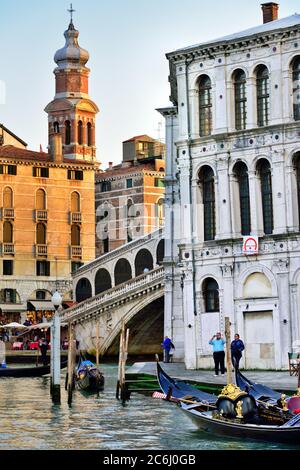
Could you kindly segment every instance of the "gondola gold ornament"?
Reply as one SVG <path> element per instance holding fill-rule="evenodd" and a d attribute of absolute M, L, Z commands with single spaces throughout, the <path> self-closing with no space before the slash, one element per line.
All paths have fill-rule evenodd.
<path fill-rule="evenodd" d="M 227 384 L 222 390 L 218 398 L 228 398 L 233 401 L 234 401 L 241 397 L 248 396 L 248 394 L 240 389 L 240 388 L 233 384 Z"/>
<path fill-rule="evenodd" d="M 239 419 L 243 419 L 242 407 L 243 403 L 242 401 L 239 401 L 236 406 L 236 411 L 238 420 Z"/>
<path fill-rule="evenodd" d="M 281 396 L 281 403 L 283 411 L 289 411 L 287 404 L 286 396 L 287 395 L 283 394 Z"/>

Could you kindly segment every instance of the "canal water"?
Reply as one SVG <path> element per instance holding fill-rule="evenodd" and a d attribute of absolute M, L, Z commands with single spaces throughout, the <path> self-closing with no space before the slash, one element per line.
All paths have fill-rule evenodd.
<path fill-rule="evenodd" d="M 99 398 L 95 395 L 88 395 L 75 390 L 72 407 L 68 407 L 66 393 L 62 385 L 62 402 L 60 406 L 52 404 L 49 394 L 49 377 L 35 378 L 0 378 L 0 450 L 57 449 L 110 450 L 206 450 L 297 449 L 297 447 L 278 444 L 259 443 L 219 438 L 200 432 L 184 413 L 175 405 L 134 393 L 129 403 L 124 407 L 115 398 L 117 375 L 116 365 L 107 364 L 102 367 L 106 380 L 105 391 L 100 394 Z M 62 380 L 63 386 L 65 375 L 64 370 Z"/>

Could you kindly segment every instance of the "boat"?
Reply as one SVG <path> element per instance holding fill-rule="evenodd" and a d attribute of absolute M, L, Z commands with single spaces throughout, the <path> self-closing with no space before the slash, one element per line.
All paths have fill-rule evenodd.
<path fill-rule="evenodd" d="M 161 389 L 166 398 L 175 397 L 179 406 L 193 421 L 202 431 L 209 432 L 221 436 L 233 438 L 249 439 L 274 442 L 300 444 L 300 414 L 293 414 L 287 407 L 287 403 L 279 393 L 281 400 L 280 405 L 262 402 L 258 401 L 246 391 L 233 384 L 226 385 L 218 397 L 197 390 L 189 385 L 171 378 L 157 364 L 158 379 Z"/>
<path fill-rule="evenodd" d="M 17 378 L 28 377 L 40 377 L 46 375 L 50 373 L 50 365 L 45 365 L 47 366 L 40 366 L 12 368 L 0 368 L 0 377 L 13 377 Z M 61 369 L 67 367 L 67 361 L 62 361 L 61 365 Z"/>
<path fill-rule="evenodd" d="M 75 375 L 74 373 L 75 380 L 75 384 L 79 389 L 88 391 L 97 392 L 104 390 L 104 384 L 105 380 L 103 375 L 96 365 L 89 360 L 86 360 L 80 353 L 79 361 L 75 369 Z"/>
<path fill-rule="evenodd" d="M 168 399 L 173 399 L 173 401 L 187 397 L 195 401 L 205 402 L 211 405 L 215 404 L 218 398 L 217 396 L 202 391 L 182 381 L 177 380 L 170 378 L 162 368 L 157 361 L 157 376 L 160 387 L 163 392 Z"/>

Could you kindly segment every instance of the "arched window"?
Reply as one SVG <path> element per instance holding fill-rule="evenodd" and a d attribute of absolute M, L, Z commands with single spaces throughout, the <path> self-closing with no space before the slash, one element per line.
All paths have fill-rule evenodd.
<path fill-rule="evenodd" d="M 204 240 L 207 241 L 214 240 L 216 235 L 215 209 L 215 195 L 214 178 L 214 174 L 212 168 L 204 165 L 200 172 L 200 183 L 202 187 L 203 216 L 204 218 Z"/>
<path fill-rule="evenodd" d="M 300 58 L 298 55 L 293 61 L 292 65 L 292 69 L 293 75 L 292 73 L 293 85 L 293 112 L 294 118 L 296 121 L 300 120 Z"/>
<path fill-rule="evenodd" d="M 241 234 L 245 236 L 250 235 L 251 231 L 251 224 L 250 203 L 249 180 L 248 175 L 248 171 L 247 167 L 244 163 L 240 162 L 235 165 L 234 170 L 238 183 L 239 189 L 240 208 L 241 226 Z"/>
<path fill-rule="evenodd" d="M 60 131 L 60 129 L 59 122 L 57 121 L 53 123 L 53 127 L 54 133 L 59 133 Z"/>
<path fill-rule="evenodd" d="M 133 227 L 134 211 L 133 204 L 132 200 L 129 199 L 127 202 L 127 241 L 128 243 L 132 241 L 133 239 Z"/>
<path fill-rule="evenodd" d="M 71 125 L 70 121 L 67 120 L 65 123 L 65 143 L 66 145 L 70 145 L 71 141 Z"/>
<path fill-rule="evenodd" d="M 201 137 L 210 135 L 212 131 L 212 87 L 210 78 L 205 75 L 199 78 L 199 106 L 200 128 L 200 135 Z"/>
<path fill-rule="evenodd" d="M 87 126 L 87 144 L 90 148 L 92 145 L 92 127 L 91 123 L 88 123 Z"/>
<path fill-rule="evenodd" d="M 135 275 L 137 276 L 142 275 L 145 271 L 146 270 L 150 271 L 153 270 L 153 258 L 149 250 L 145 249 L 141 249 L 137 254 L 135 260 Z"/>
<path fill-rule="evenodd" d="M 36 226 L 36 243 L 39 245 L 46 245 L 46 227 L 44 224 L 40 223 L 39 222 Z"/>
<path fill-rule="evenodd" d="M 76 289 L 76 300 L 77 302 L 81 302 L 91 297 L 92 297 L 92 289 L 91 284 L 89 280 L 85 278 L 81 278 L 77 284 Z"/>
<path fill-rule="evenodd" d="M 36 209 L 39 210 L 46 210 L 46 194 L 44 190 L 42 189 L 38 189 L 36 193 Z"/>
<path fill-rule="evenodd" d="M 269 96 L 270 98 L 269 91 L 269 72 L 266 66 L 260 65 L 257 69 L 256 73 L 257 87 L 257 122 L 259 127 L 267 126 L 269 122 Z"/>
<path fill-rule="evenodd" d="M 267 236 L 273 233 L 274 224 L 273 221 L 273 209 L 272 186 L 272 180 L 270 163 L 264 159 L 258 162 L 258 171 L 260 176 L 261 186 L 262 207 L 263 211 L 263 216 L 264 232 Z"/>
<path fill-rule="evenodd" d="M 111 289 L 112 285 L 111 281 L 111 277 L 109 273 L 106 269 L 102 268 L 97 271 L 97 273 L 95 279 L 95 295 L 97 295 L 107 290 Z"/>
<path fill-rule="evenodd" d="M 159 243 L 157 247 L 156 254 L 157 261 L 157 265 L 162 265 L 164 259 L 165 249 L 165 242 L 163 238 Z"/>
<path fill-rule="evenodd" d="M 3 193 L 3 207 L 6 209 L 12 209 L 13 207 L 13 192 L 11 188 L 9 187 L 5 187 Z"/>
<path fill-rule="evenodd" d="M 115 267 L 114 273 L 115 279 L 115 284 L 116 286 L 128 281 L 128 280 L 132 279 L 132 273 L 131 266 L 128 260 L 124 259 L 119 259 Z"/>
<path fill-rule="evenodd" d="M 3 243 L 13 243 L 13 226 L 10 222 L 6 221 L 5 221 L 3 225 Z"/>
<path fill-rule="evenodd" d="M 80 196 L 78 192 L 74 191 L 71 195 L 71 212 L 74 213 L 79 213 L 80 211 Z"/>
<path fill-rule="evenodd" d="M 242 70 L 237 70 L 234 75 L 234 81 L 235 103 L 235 126 L 236 130 L 246 130 L 246 109 L 247 105 L 246 88 L 246 73 Z"/>
<path fill-rule="evenodd" d="M 163 200 L 162 198 L 158 200 L 156 207 L 158 223 L 159 228 L 160 227 L 164 226 L 164 198 Z"/>
<path fill-rule="evenodd" d="M 80 227 L 77 225 L 73 224 L 71 227 L 71 245 L 74 246 L 80 246 Z"/>
<path fill-rule="evenodd" d="M 214 312 L 219 312 L 219 288 L 218 284 L 214 279 L 210 278 L 209 278 L 204 281 L 203 286 L 203 296 L 205 304 L 205 310 L 207 313 Z"/>
<path fill-rule="evenodd" d="M 78 144 L 81 145 L 82 145 L 83 141 L 83 132 L 82 134 L 83 128 L 83 124 L 81 120 L 79 121 L 78 122 Z"/>
<path fill-rule="evenodd" d="M 295 155 L 294 162 L 296 172 L 296 176 L 297 192 L 298 212 L 299 216 L 299 231 L 300 229 L 300 153 L 298 153 Z"/>

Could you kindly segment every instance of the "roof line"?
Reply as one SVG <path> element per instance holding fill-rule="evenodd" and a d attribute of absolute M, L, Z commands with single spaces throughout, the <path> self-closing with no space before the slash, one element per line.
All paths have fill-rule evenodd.
<path fill-rule="evenodd" d="M 17 140 L 25 146 L 27 147 L 28 145 L 27 143 L 11 131 L 5 126 L 3 125 L 5 124 L 0 124 L 0 128 L 1 128 L 6 132 L 8 133 Z"/>

